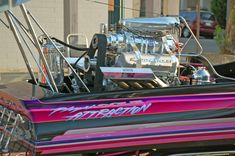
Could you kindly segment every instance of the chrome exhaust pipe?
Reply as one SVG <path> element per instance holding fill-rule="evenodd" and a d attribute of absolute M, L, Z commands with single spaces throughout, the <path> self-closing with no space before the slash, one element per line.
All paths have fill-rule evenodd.
<path fill-rule="evenodd" d="M 155 87 L 152 83 L 148 82 L 143 82 L 143 85 L 147 87 L 148 88 L 155 88 Z"/>
<path fill-rule="evenodd" d="M 124 89 L 129 89 L 130 87 L 126 82 L 123 81 L 119 82 L 114 82 L 118 84 L 118 86 Z"/>
<path fill-rule="evenodd" d="M 133 88 L 142 89 L 144 88 L 140 83 L 136 82 L 129 82 L 129 83 Z"/>

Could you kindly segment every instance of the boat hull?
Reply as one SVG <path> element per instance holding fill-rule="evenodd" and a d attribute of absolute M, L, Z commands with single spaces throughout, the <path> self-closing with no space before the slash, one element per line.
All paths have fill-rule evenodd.
<path fill-rule="evenodd" d="M 187 149 L 191 150 L 203 147 L 208 148 L 220 146 L 226 148 L 234 145 L 235 133 L 235 84 L 229 83 L 227 84 L 221 84 L 198 86 L 191 86 L 168 88 L 128 91 L 121 91 L 76 95 L 63 95 L 46 98 L 36 99 L 18 99 L 18 104 L 22 106 L 14 109 L 21 108 L 19 112 L 34 126 L 32 130 L 35 137 L 28 141 L 37 153 L 44 154 L 62 154 L 81 153 L 102 151 L 111 152 L 127 150 L 136 150 L 152 148 L 167 149 L 173 151 L 188 144 L 191 144 Z M 7 106 L 2 102 L 17 98 L 9 95 L 4 97 L 10 99 L 2 101 L 1 105 Z"/>

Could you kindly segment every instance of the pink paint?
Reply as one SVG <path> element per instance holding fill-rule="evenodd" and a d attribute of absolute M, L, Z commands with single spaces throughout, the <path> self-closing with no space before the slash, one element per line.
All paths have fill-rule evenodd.
<path fill-rule="evenodd" d="M 117 117 L 124 116 L 122 117 L 131 116 L 142 115 L 159 114 L 176 113 L 194 111 L 210 110 L 227 109 L 235 108 L 235 97 L 224 97 L 226 98 L 221 98 L 213 99 L 215 98 L 199 99 L 195 99 L 173 100 L 148 100 L 142 103 L 133 103 L 121 105 L 116 105 L 111 107 L 107 105 L 106 106 L 96 107 L 90 109 L 78 111 L 71 114 L 71 112 L 57 112 L 51 115 L 50 114 L 55 110 L 50 108 L 43 109 L 45 108 L 39 109 L 31 109 L 30 112 L 31 113 L 33 122 L 37 123 L 48 122 L 65 121 L 69 119 L 64 117 L 69 116 L 70 116 L 80 112 L 87 113 L 84 111 L 100 111 L 104 109 L 114 109 L 132 107 L 136 106 L 137 107 L 143 106 L 145 104 L 152 104 L 145 111 L 141 111 L 137 113 L 134 114 L 128 113 L 120 115 L 118 114 L 114 114 L 110 117 Z M 102 116 L 98 116 L 94 115 L 89 118 L 90 119 L 97 119 L 102 118 Z M 86 120 L 89 114 L 86 116 L 87 115 L 83 116 L 78 120 Z"/>
<path fill-rule="evenodd" d="M 182 131 L 186 131 L 204 129 L 208 128 L 213 129 L 224 127 L 230 127 L 234 126 L 235 128 L 235 120 L 234 122 L 222 123 L 210 123 L 200 124 L 182 125 L 166 126 L 162 125 L 161 127 L 145 128 L 135 129 L 130 129 L 132 128 L 125 130 L 117 130 L 105 132 L 87 133 L 79 134 L 63 135 L 53 138 L 53 141 L 70 140 L 77 139 L 90 138 L 103 137 L 107 136 L 110 137 L 114 136 L 114 137 L 118 135 L 118 136 L 133 135 L 140 135 L 144 133 L 160 133 L 165 132 Z"/>
<path fill-rule="evenodd" d="M 235 131 L 230 132 L 215 133 L 207 134 L 199 134 L 179 135 L 163 137 L 155 137 L 147 138 L 131 139 L 115 141 L 108 141 L 104 142 L 104 141 L 96 143 L 87 143 L 83 144 L 65 145 L 62 147 L 45 147 L 39 148 L 41 147 L 36 147 L 36 151 L 41 152 L 43 153 L 41 154 L 53 154 L 57 153 L 74 152 L 79 152 L 93 150 L 100 150 L 114 148 L 130 147 L 139 146 L 155 145 L 171 143 L 181 143 L 186 142 L 190 143 L 200 141 L 220 140 L 225 139 L 235 138 Z"/>

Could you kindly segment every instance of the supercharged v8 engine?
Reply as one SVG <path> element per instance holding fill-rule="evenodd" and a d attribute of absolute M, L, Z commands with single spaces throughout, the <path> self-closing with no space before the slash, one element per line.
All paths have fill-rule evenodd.
<path fill-rule="evenodd" d="M 180 30 L 179 27 L 180 23 L 178 18 L 172 17 L 161 17 L 157 20 L 154 18 L 148 18 L 130 19 L 122 20 L 118 29 L 112 32 L 107 32 L 104 26 L 103 33 L 104 40 L 103 42 L 95 35 L 92 42 L 92 47 L 104 46 L 102 53 L 97 47 L 98 52 L 92 54 L 88 52 L 89 60 L 84 64 L 89 64 L 90 68 L 102 73 L 103 77 L 102 86 L 107 90 L 112 90 L 118 87 L 127 89 L 130 88 L 148 88 L 163 87 L 179 85 L 179 81 L 177 73 L 179 66 L 179 60 L 176 55 L 179 51 L 180 45 L 178 42 L 178 38 Z M 100 59 L 104 61 L 99 65 L 98 63 Z M 89 77 L 85 74 L 85 79 Z M 100 72 L 96 67 L 100 68 Z"/>

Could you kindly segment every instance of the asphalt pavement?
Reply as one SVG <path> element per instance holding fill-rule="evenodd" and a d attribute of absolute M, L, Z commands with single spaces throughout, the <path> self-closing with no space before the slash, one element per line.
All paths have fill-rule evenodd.
<path fill-rule="evenodd" d="M 203 49 L 203 53 L 220 53 L 220 51 L 219 47 L 214 39 L 206 39 L 201 37 L 199 40 L 200 43 Z M 194 39 L 191 39 L 188 43 L 186 47 L 185 46 L 185 51 L 194 51 L 196 50 L 195 41 Z M 187 40 L 187 38 L 180 38 L 181 43 L 182 42 L 186 42 Z"/>
<path fill-rule="evenodd" d="M 27 73 L 1 73 L 0 71 L 0 85 L 3 84 L 16 82 L 21 81 L 25 81 L 30 78 L 30 75 Z"/>

